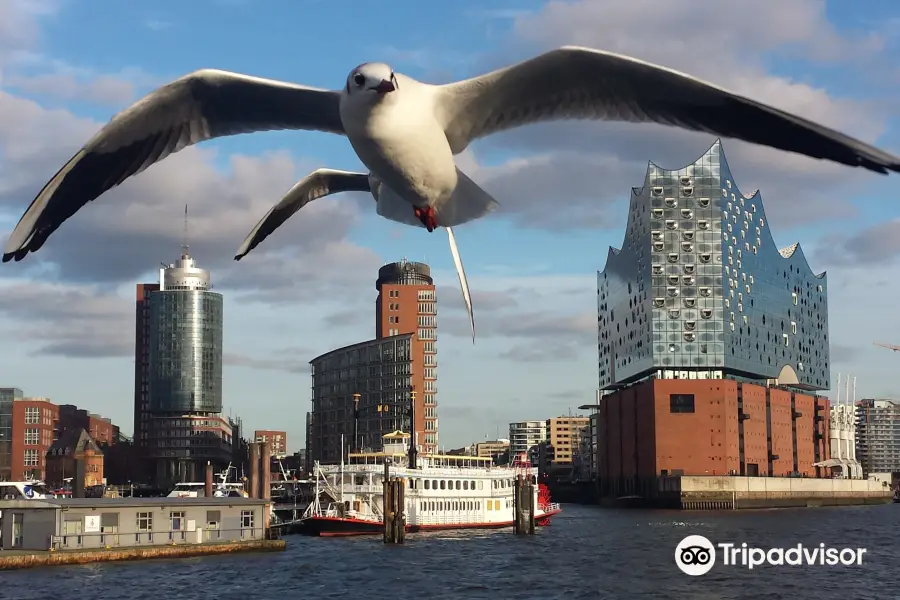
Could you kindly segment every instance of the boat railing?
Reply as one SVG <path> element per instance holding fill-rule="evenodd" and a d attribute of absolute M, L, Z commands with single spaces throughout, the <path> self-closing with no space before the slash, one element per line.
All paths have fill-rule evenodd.
<path fill-rule="evenodd" d="M 559 503 L 551 502 L 551 503 L 544 505 L 540 507 L 544 512 L 549 512 L 561 510 L 561 507 Z"/>

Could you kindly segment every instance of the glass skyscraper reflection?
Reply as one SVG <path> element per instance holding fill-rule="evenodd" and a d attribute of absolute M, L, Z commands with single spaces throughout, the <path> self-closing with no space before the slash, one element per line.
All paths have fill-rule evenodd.
<path fill-rule="evenodd" d="M 749 197 L 738 191 L 718 140 L 697 161 L 681 169 L 668 170 L 649 164 L 643 187 L 632 189 L 625 239 L 621 249 L 610 248 L 605 269 L 598 273 L 598 363 L 600 389 L 611 390 L 651 376 L 666 379 L 719 379 L 727 376 L 755 380 L 777 380 L 782 384 L 810 390 L 828 389 L 830 379 L 827 310 L 827 283 L 825 274 L 814 275 L 798 244 L 779 250 L 773 240 L 759 191 Z"/>

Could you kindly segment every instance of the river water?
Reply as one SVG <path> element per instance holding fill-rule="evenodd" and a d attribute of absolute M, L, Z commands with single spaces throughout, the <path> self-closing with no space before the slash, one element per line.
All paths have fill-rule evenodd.
<path fill-rule="evenodd" d="M 286 600 L 299 599 L 404 600 L 516 600 L 649 598 L 699 600 L 780 598 L 869 600 L 900 597 L 900 505 L 786 510 L 716 512 L 623 511 L 564 504 L 564 512 L 534 536 L 516 537 L 509 530 L 408 535 L 405 546 L 385 546 L 378 537 L 325 539 L 289 536 L 287 552 L 45 568 L 0 573 L 0 599 L 21 600 L 73 597 L 113 600 Z M 683 574 L 674 563 L 675 547 L 686 535 L 703 535 L 714 543 L 729 542 L 764 548 L 802 546 L 867 549 L 860 566 L 824 565 L 729 567 L 718 561 L 708 574 L 693 577 Z"/>

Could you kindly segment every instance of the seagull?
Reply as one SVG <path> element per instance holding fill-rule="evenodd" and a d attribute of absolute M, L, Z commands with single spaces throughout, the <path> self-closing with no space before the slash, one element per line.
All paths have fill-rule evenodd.
<path fill-rule="evenodd" d="M 314 171 L 295 184 L 277 204 L 273 206 L 251 231 L 235 255 L 234 260 L 239 261 L 297 212 L 312 201 L 331 195 L 343 192 L 370 192 L 378 204 L 380 214 L 392 214 L 396 210 L 396 220 L 412 226 L 424 227 L 423 223 L 411 213 L 400 198 L 390 192 L 373 173 L 366 174 L 323 168 Z M 475 326 L 472 302 L 466 275 L 452 228 L 446 226 L 451 253 L 457 273 L 470 324 L 473 344 L 475 340 Z"/>
<path fill-rule="evenodd" d="M 112 118 L 41 190 L 8 238 L 2 261 L 18 260 L 41 248 L 53 231 L 88 202 L 174 152 L 209 139 L 264 130 L 314 130 L 345 136 L 364 165 L 409 206 L 409 212 L 431 232 L 439 226 L 454 227 L 490 213 L 497 204 L 487 193 L 472 194 L 452 159 L 474 140 L 523 125 L 560 119 L 582 119 L 659 123 L 746 141 L 885 174 L 900 170 L 900 159 L 865 143 L 815 123 L 669 69 L 610 52 L 567 46 L 474 78 L 442 85 L 429 85 L 396 72 L 385 63 L 366 63 L 350 71 L 342 90 L 324 90 L 217 70 L 198 70 L 156 90 Z"/>

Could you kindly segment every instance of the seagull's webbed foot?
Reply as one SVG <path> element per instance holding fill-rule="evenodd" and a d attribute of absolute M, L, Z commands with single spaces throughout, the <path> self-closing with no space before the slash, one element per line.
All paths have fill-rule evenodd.
<path fill-rule="evenodd" d="M 430 206 L 424 208 L 414 207 L 415 216 L 420 220 L 429 232 L 433 232 L 438 226 L 435 215 L 434 208 Z"/>

